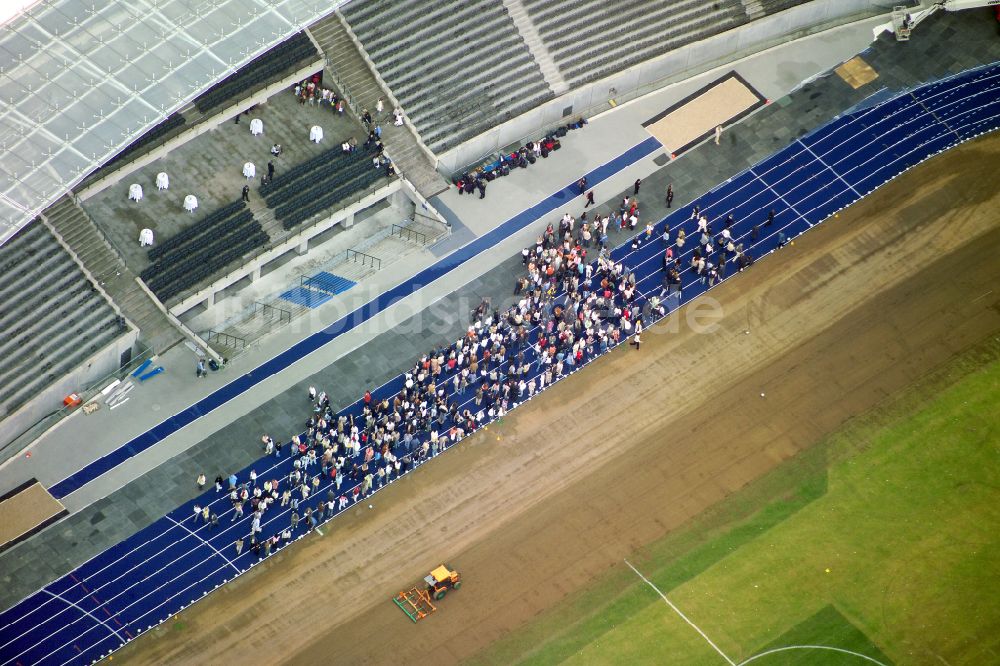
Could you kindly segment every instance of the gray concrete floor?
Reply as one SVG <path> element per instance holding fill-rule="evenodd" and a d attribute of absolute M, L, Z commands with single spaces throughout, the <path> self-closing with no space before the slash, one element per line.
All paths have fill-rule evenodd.
<path fill-rule="evenodd" d="M 366 134 L 360 122 L 349 113 L 337 114 L 328 106 L 299 105 L 290 90 L 278 94 L 240 118 L 239 125 L 231 120 L 218 125 L 83 202 L 83 208 L 124 254 L 129 267 L 138 273 L 149 264 L 146 249 L 139 247 L 138 236 L 141 229 L 150 227 L 158 241 L 165 240 L 226 204 L 240 199 L 243 186 L 248 182 L 242 173 L 244 162 L 253 162 L 256 167 L 256 179 L 251 184 L 251 209 L 264 209 L 264 203 L 257 194 L 260 178 L 266 174 L 268 160 L 274 161 L 277 174 L 332 148 L 353 136 L 363 143 Z M 137 203 L 128 199 L 129 185 L 137 182 L 143 187 L 144 199 Z M 183 200 L 188 193 L 198 197 L 199 207 L 193 214 L 183 210 Z M 158 191 L 155 185 L 156 174 L 166 172 L 171 180 L 169 190 Z M 314 124 L 324 129 L 324 138 L 320 144 L 309 142 L 309 131 Z M 256 137 L 251 135 L 249 125 L 252 118 L 261 118 L 265 133 Z M 269 150 L 275 142 L 284 148 L 281 156 L 273 159 Z"/>
<path fill-rule="evenodd" d="M 261 433 L 284 439 L 300 428 L 306 416 L 306 387 L 312 384 L 328 391 L 334 404 L 343 404 L 398 373 L 434 343 L 453 340 L 465 327 L 469 309 L 487 294 L 499 303 L 511 294 L 511 275 L 519 270 L 518 250 L 536 236 L 548 220 L 538 220 L 528 228 L 357 328 L 112 471 L 67 498 L 74 514 L 0 556 L 0 606 L 7 606 L 110 545 L 141 528 L 196 493 L 194 479 L 200 471 L 209 476 L 241 468 L 258 457 Z M 644 179 L 640 200 L 644 215 L 657 219 L 666 212 L 662 198 L 667 182 L 675 184 L 675 207 L 685 206 L 690 200 L 825 121 L 843 112 L 882 86 L 898 89 L 1000 59 L 1000 44 L 995 37 L 995 27 L 984 14 L 940 14 L 920 26 L 920 35 L 904 46 L 884 37 L 863 56 L 881 75 L 877 81 L 854 91 L 837 76 L 822 77 L 757 112 L 727 131 L 721 146 L 705 142 L 663 168 L 650 158 L 620 172 L 598 190 L 599 200 L 616 203 L 619 193 L 638 176 Z M 219 374 L 195 381 L 192 356 L 180 346 L 163 357 L 169 371 L 136 395 L 134 408 L 75 417 L 39 443 L 36 466 L 22 458 L 0 470 L 0 491 L 33 474 L 61 478 L 78 467 L 80 460 L 66 462 L 64 452 L 72 447 L 95 446 L 88 455 L 116 446 L 202 397 L 232 377 Z M 255 356 L 240 360 L 227 373 L 243 373 L 379 292 L 409 277 L 434 258 L 429 256 L 395 265 L 348 301 L 266 341 Z M 650 115 L 636 113 L 614 122 L 597 119 L 581 135 L 581 144 L 614 145 Z M 470 229 L 493 212 L 505 219 L 539 198 L 510 189 L 510 204 L 496 196 L 488 207 L 471 207 L 460 216 Z M 602 156 L 552 169 L 546 195 L 608 159 Z M 662 100 L 650 103 L 657 113 L 672 102 Z M 762 92 L 766 83 L 747 77 Z M 958 39 L 968 48 L 950 48 Z M 579 214 L 581 200 L 570 211 Z"/>

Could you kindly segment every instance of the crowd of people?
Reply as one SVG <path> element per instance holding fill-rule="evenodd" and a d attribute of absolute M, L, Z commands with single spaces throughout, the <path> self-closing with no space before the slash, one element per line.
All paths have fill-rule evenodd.
<path fill-rule="evenodd" d="M 260 479 L 254 471 L 242 482 L 232 475 L 225 490 L 222 477 L 215 479 L 218 493 L 227 492 L 234 521 L 250 515 L 250 534 L 236 540 L 238 554 L 248 538 L 251 551 L 265 558 L 273 548 L 307 532 L 479 429 L 566 375 L 625 340 L 639 351 L 644 328 L 681 304 L 682 274 L 689 271 L 704 284 L 724 278 L 728 263 L 742 270 L 754 261 L 733 230 L 733 215 L 718 219 L 715 230 L 706 212 L 694 207 L 689 218 L 672 230 L 666 221 L 657 235 L 656 225 L 642 222 L 638 198 L 639 180 L 616 208 L 587 217 L 592 192 L 584 178 L 576 185 L 587 203 L 578 218 L 566 212 L 557 223 L 548 224 L 535 243 L 521 252 L 524 273 L 514 280 L 512 302 L 507 308 L 494 307 L 488 298 L 472 311 L 466 333 L 453 342 L 427 350 L 397 382 L 367 393 L 359 402 L 337 413 L 325 392 L 308 388 L 310 413 L 303 430 L 285 446 L 266 435 L 262 439 L 263 450 L 283 472 Z M 660 285 L 640 287 L 627 259 L 649 243 L 658 243 Z M 629 249 L 615 258 L 609 248 L 608 233 L 634 233 Z M 195 506 L 195 519 L 218 527 L 218 517 L 206 507 Z M 753 239 L 775 220 L 772 209 L 761 223 L 747 235 Z M 685 250 L 689 237 L 696 237 L 696 246 Z M 673 199 L 673 187 L 667 190 L 668 205 Z"/>

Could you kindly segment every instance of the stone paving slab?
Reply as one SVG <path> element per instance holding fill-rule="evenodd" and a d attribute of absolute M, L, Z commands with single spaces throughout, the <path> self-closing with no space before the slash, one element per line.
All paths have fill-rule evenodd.
<path fill-rule="evenodd" d="M 357 399 L 365 389 L 383 383 L 411 365 L 422 350 L 456 339 L 464 332 L 470 310 L 485 295 L 491 296 L 495 305 L 511 301 L 513 275 L 521 273 L 520 257 L 515 255 L 418 315 L 421 319 L 410 318 L 309 377 L 158 468 L 0 555 L 0 608 L 6 608 L 116 542 L 137 531 L 196 494 L 195 478 L 203 471 L 210 481 L 218 474 L 240 469 L 261 457 L 260 438 L 265 429 L 273 438 L 285 440 L 300 429 L 308 415 L 307 386 L 327 390 L 335 407 Z M 724 133 L 719 147 L 710 140 L 643 180 L 639 197 L 643 218 L 660 219 L 666 214 L 664 195 L 668 182 L 675 186 L 674 208 L 686 206 L 691 200 L 864 99 L 882 86 L 903 88 L 1000 59 L 1000 40 L 996 39 L 994 25 L 976 12 L 939 14 L 920 25 L 919 33 L 907 44 L 897 44 L 891 36 L 884 36 L 863 56 L 879 73 L 878 80 L 855 90 L 837 76 L 824 76 L 764 108 Z M 943 47 L 938 57 L 928 57 L 928 52 L 954 41 L 959 35 L 965 45 L 959 54 Z M 606 199 L 616 208 L 620 193 Z M 625 237 L 611 234 L 610 241 L 616 244 Z M 543 230 L 545 221 L 535 223 Z"/>

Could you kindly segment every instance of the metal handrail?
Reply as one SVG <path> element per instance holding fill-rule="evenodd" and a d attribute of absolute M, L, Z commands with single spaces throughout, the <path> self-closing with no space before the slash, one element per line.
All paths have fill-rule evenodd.
<path fill-rule="evenodd" d="M 377 270 L 381 270 L 381 259 L 372 255 L 352 249 L 348 249 L 346 252 L 346 259 L 355 261 L 356 262 L 360 261 L 363 266 L 372 266 Z"/>
<path fill-rule="evenodd" d="M 292 315 L 290 311 L 258 301 L 254 301 L 251 316 L 256 316 L 258 311 L 262 312 L 263 316 L 269 316 L 273 318 L 275 314 L 280 322 L 287 323 L 291 321 Z"/>
<path fill-rule="evenodd" d="M 424 245 L 427 243 L 427 235 L 403 225 L 393 224 L 391 230 L 391 235 L 397 235 L 408 240 L 416 239 L 417 244 Z"/>
<path fill-rule="evenodd" d="M 231 349 L 238 350 L 243 349 L 247 347 L 247 341 L 243 338 L 226 333 L 213 330 L 208 330 L 203 336 L 207 343 L 217 339 L 225 346 Z"/>

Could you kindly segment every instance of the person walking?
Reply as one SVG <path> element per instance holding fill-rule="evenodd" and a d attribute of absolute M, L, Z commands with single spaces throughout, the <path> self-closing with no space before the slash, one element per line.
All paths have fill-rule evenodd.
<path fill-rule="evenodd" d="M 291 515 L 291 529 L 296 529 L 299 521 L 299 514 L 294 510 Z"/>
<path fill-rule="evenodd" d="M 722 128 L 721 125 L 715 127 L 714 134 L 714 140 L 716 146 L 720 145 L 720 141 L 722 132 Z"/>
<path fill-rule="evenodd" d="M 672 184 L 668 184 L 666 195 L 666 202 L 667 208 L 671 208 L 672 203 L 674 195 L 672 188 Z"/>
<path fill-rule="evenodd" d="M 274 166 L 273 161 L 268 161 L 267 167 L 268 175 L 268 182 L 270 183 L 273 179 L 275 171 L 275 167 Z"/>
<path fill-rule="evenodd" d="M 242 189 L 242 201 L 249 202 L 249 196 L 250 190 L 249 185 L 244 185 Z"/>
<path fill-rule="evenodd" d="M 636 320 L 633 339 L 630 345 L 634 345 L 637 352 L 640 348 L 641 342 L 642 322 L 642 319 L 640 318 Z"/>
<path fill-rule="evenodd" d="M 244 538 L 239 538 L 235 542 L 235 546 L 236 554 L 238 557 L 241 553 L 244 545 Z"/>
<path fill-rule="evenodd" d="M 198 475 L 196 481 L 199 492 L 203 490 L 206 483 L 206 477 L 204 473 Z"/>
<path fill-rule="evenodd" d="M 775 211 L 772 209 L 770 209 L 768 214 L 767 219 L 764 225 L 766 227 L 772 226 L 775 216 Z"/>
<path fill-rule="evenodd" d="M 590 205 L 594 205 L 594 194 L 593 190 L 589 190 L 586 195 L 586 201 L 585 208 L 589 207 Z"/>
<path fill-rule="evenodd" d="M 204 360 L 199 358 L 196 368 L 196 376 L 200 378 L 207 376 L 207 372 Z"/>
<path fill-rule="evenodd" d="M 638 195 L 639 191 L 640 191 L 641 179 L 636 179 L 634 183 L 634 186 L 633 195 Z"/>

